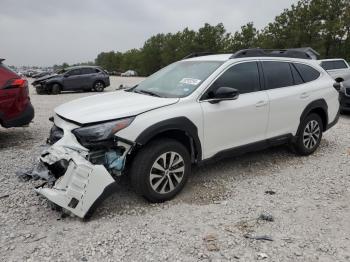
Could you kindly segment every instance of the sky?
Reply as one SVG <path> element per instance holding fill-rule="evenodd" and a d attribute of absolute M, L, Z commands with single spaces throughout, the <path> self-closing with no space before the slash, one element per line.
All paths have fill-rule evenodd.
<path fill-rule="evenodd" d="M 82 62 L 93 61 L 100 52 L 107 51 L 124 51 L 134 48 L 140 48 L 149 37 L 158 33 L 164 33 L 181 31 L 186 27 L 195 30 L 201 27 L 207 22 L 214 25 L 222 22 L 229 32 L 235 32 L 243 25 L 252 21 L 258 29 L 262 29 L 286 8 L 297 2 L 297 0 L 123 0 L 7 0 L 0 0 L 0 57 L 5 58 L 7 64 L 16 66 L 25 65 L 48 66 L 65 62 L 71 64 Z"/>

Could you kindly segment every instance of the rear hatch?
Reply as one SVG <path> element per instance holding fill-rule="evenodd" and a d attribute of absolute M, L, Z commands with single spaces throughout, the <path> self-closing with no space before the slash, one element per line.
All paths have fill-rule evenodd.
<path fill-rule="evenodd" d="M 15 118 L 21 114 L 25 110 L 27 106 L 30 102 L 28 85 L 27 80 L 22 78 L 14 71 L 3 63 L 4 59 L 0 59 L 0 118 L 4 121 Z"/>

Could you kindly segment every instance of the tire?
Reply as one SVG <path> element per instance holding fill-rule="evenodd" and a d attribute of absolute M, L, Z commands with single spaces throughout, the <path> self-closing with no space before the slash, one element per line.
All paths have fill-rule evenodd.
<path fill-rule="evenodd" d="M 61 86 L 58 84 L 53 84 L 51 90 L 51 94 L 56 95 L 61 93 Z"/>
<path fill-rule="evenodd" d="M 293 148 L 296 153 L 304 156 L 312 154 L 318 147 L 320 143 L 322 138 L 323 124 L 321 118 L 318 114 L 312 113 L 305 118 L 301 123 L 298 130 L 297 139 L 293 145 Z"/>
<path fill-rule="evenodd" d="M 41 86 L 36 86 L 35 89 L 36 89 L 36 93 L 39 95 L 41 95 L 45 94 L 45 92 Z"/>
<path fill-rule="evenodd" d="M 149 201 L 153 203 L 160 203 L 171 199 L 177 195 L 183 188 L 186 183 L 191 170 L 191 165 L 190 154 L 184 145 L 173 139 L 162 139 L 153 141 L 148 145 L 139 151 L 133 160 L 130 172 L 131 183 L 137 193 L 141 195 Z M 170 172 L 175 170 L 180 172 Z M 173 164 L 170 165 L 171 159 Z"/>
<path fill-rule="evenodd" d="M 101 81 L 96 81 L 93 86 L 93 90 L 97 92 L 103 92 L 105 87 L 104 83 Z"/>

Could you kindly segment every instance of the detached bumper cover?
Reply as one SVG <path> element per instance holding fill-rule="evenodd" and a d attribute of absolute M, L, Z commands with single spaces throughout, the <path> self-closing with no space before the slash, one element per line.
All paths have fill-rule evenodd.
<path fill-rule="evenodd" d="M 54 150 L 54 146 L 50 149 L 50 154 L 46 155 L 41 158 L 41 161 L 48 163 L 56 161 L 58 159 L 69 159 L 69 165 L 64 175 L 57 179 L 52 188 L 42 187 L 35 189 L 36 192 L 44 196 L 54 203 L 82 218 L 87 218 L 94 210 L 99 202 L 100 202 L 112 192 L 110 189 L 114 187 L 116 183 L 115 181 L 103 165 L 93 165 L 78 153 L 70 150 L 66 150 L 62 148 L 56 148 L 60 150 Z"/>

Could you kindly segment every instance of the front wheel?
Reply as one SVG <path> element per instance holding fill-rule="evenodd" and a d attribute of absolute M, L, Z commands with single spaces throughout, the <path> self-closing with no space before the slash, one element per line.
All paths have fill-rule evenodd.
<path fill-rule="evenodd" d="M 318 147 L 321 141 L 322 137 L 323 124 L 321 119 L 319 115 L 313 113 L 306 117 L 301 123 L 299 128 L 296 142 L 293 145 L 294 150 L 301 155 L 309 155 L 313 153 Z"/>
<path fill-rule="evenodd" d="M 55 95 L 60 94 L 61 90 L 61 86 L 58 84 L 53 84 L 51 90 L 51 94 Z"/>
<path fill-rule="evenodd" d="M 47 94 L 42 87 L 38 85 L 39 86 L 35 86 L 36 92 L 39 96 L 40 95 Z"/>
<path fill-rule="evenodd" d="M 104 83 L 102 81 L 99 81 L 95 82 L 95 83 L 93 87 L 93 90 L 99 92 L 103 92 L 105 87 Z"/>
<path fill-rule="evenodd" d="M 185 146 L 177 141 L 172 139 L 162 139 L 160 140 L 155 140 L 138 152 L 132 164 L 130 175 L 131 177 L 131 182 L 136 191 L 151 202 L 163 202 L 171 199 L 181 191 L 186 183 L 191 170 L 191 162 L 189 153 Z"/>

